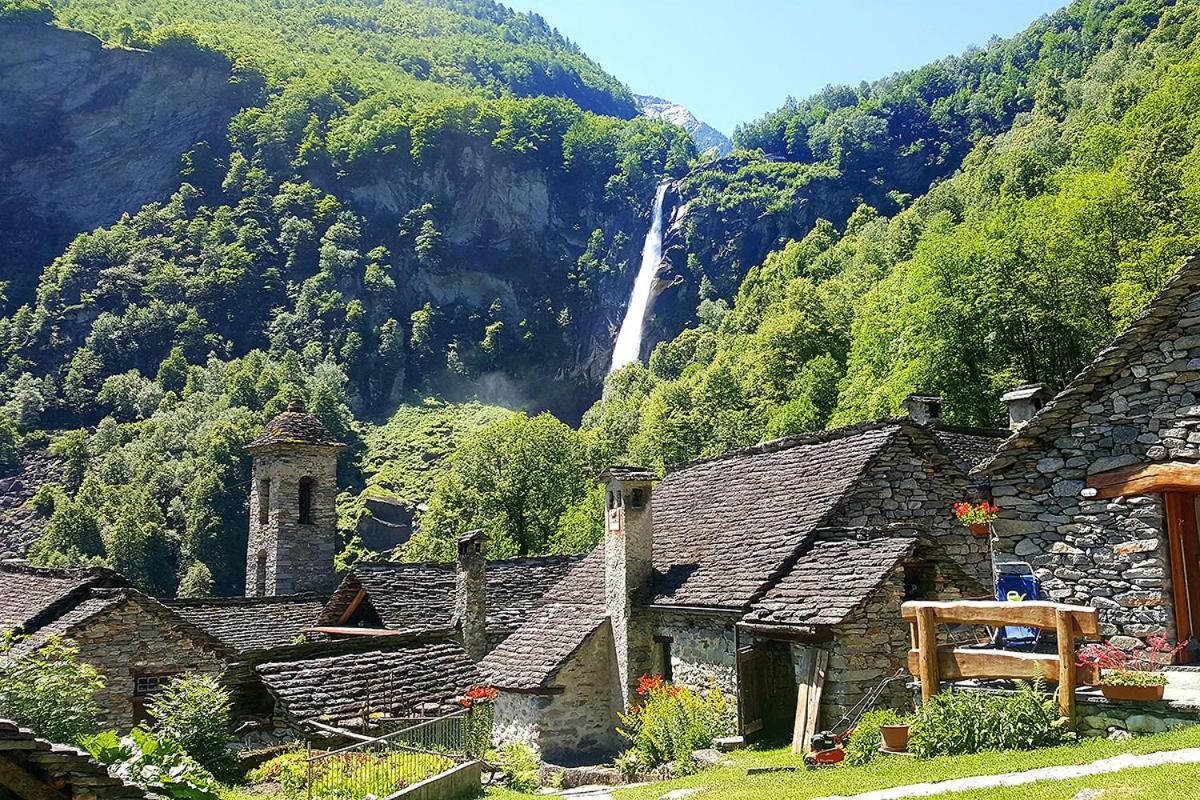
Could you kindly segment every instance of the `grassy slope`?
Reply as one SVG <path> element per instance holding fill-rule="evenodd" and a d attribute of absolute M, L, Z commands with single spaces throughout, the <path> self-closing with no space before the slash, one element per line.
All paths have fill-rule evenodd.
<path fill-rule="evenodd" d="M 800 800 L 836 795 L 847 795 L 908 784 L 1072 764 L 1081 764 L 1125 753 L 1140 754 L 1200 746 L 1200 725 L 1153 736 L 1140 737 L 1123 743 L 1092 739 L 1076 744 L 1030 752 L 996 752 L 921 760 L 905 758 L 883 758 L 867 766 L 746 776 L 747 767 L 797 766 L 801 761 L 786 748 L 735 753 L 732 765 L 685 778 L 617 791 L 616 800 L 655 800 L 669 791 L 681 788 L 703 788 L 690 800 L 747 800 L 762 798 Z M 1125 787 L 1134 793 L 1117 792 L 1113 797 L 1128 798 L 1165 797 L 1164 789 L 1169 786 L 1194 786 L 1200 777 L 1200 766 L 1184 766 L 1131 771 L 1064 782 L 1048 782 L 1006 790 L 953 794 L 954 800 L 1070 798 L 1083 787 Z M 495 790 L 487 794 L 488 800 L 516 800 L 529 795 Z"/>

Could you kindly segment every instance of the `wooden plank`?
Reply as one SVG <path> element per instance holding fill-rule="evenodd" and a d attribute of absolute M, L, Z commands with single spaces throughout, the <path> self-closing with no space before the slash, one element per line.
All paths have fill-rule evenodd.
<path fill-rule="evenodd" d="M 1191 493 L 1179 496 L 1180 510 L 1179 522 L 1180 526 L 1179 534 L 1181 543 L 1189 617 L 1192 629 L 1200 618 L 1200 551 L 1200 542 L 1198 538 L 1196 508 L 1196 496 Z M 1187 641 L 1177 636 L 1178 641 Z"/>
<path fill-rule="evenodd" d="M 913 672 L 920 676 L 923 702 L 927 702 L 939 691 L 942 674 L 939 665 L 936 631 L 935 610 L 927 605 L 917 609 L 918 650 L 919 672 Z"/>
<path fill-rule="evenodd" d="M 901 616 L 908 621 L 916 620 L 918 609 L 929 608 L 938 624 L 958 624 L 981 625 L 992 627 L 1013 626 L 1026 626 L 1049 630 L 1056 629 L 1056 611 L 1065 610 L 1072 614 L 1075 627 L 1082 636 L 1089 637 L 1097 636 L 1099 632 L 1097 611 L 1093 608 L 1041 601 L 1007 602 L 1001 601 L 908 601 L 901 605 Z"/>
<path fill-rule="evenodd" d="M 944 680 L 956 680 L 982 678 L 1034 679 L 1040 677 L 1047 681 L 1056 683 L 1060 679 L 1058 655 L 1011 652 L 987 649 L 957 649 L 950 646 L 937 647 L 937 662 L 939 677 Z M 909 671 L 917 676 L 923 664 L 919 650 L 910 650 L 908 658 Z"/>
<path fill-rule="evenodd" d="M 1166 462 L 1129 466 L 1089 476 L 1086 485 L 1096 491 L 1095 498 L 1103 499 L 1121 496 L 1154 493 L 1164 493 L 1169 491 L 1194 492 L 1200 491 L 1200 465 L 1186 462 Z"/>
<path fill-rule="evenodd" d="M 1182 494 L 1173 492 L 1165 495 L 1164 499 L 1169 557 L 1172 580 L 1172 595 L 1176 628 L 1176 640 L 1185 642 L 1192 634 L 1193 628 L 1184 550 L 1181 511 Z"/>
<path fill-rule="evenodd" d="M 0 785 L 12 791 L 25 800 L 67 800 L 67 797 L 21 766 L 4 756 L 0 756 Z"/>
<path fill-rule="evenodd" d="M 1075 730 L 1076 715 L 1075 696 L 1075 673 L 1074 628 L 1073 619 L 1069 613 L 1061 610 L 1057 612 L 1056 634 L 1057 638 L 1058 682 L 1059 713 L 1067 719 L 1068 728 Z"/>
<path fill-rule="evenodd" d="M 338 620 L 339 625 L 347 622 L 367 596 L 365 589 L 360 589 L 355 596 L 345 611 Z"/>
<path fill-rule="evenodd" d="M 803 676 L 797 684 L 796 714 L 793 729 L 792 752 L 798 754 L 807 753 L 819 723 L 819 709 L 828 659 L 828 651 L 821 647 L 794 648 L 801 653 L 801 661 L 796 667 L 798 676 Z"/>

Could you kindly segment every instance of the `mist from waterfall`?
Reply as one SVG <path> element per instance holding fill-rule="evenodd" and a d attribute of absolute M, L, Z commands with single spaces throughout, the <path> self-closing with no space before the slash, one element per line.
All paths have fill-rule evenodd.
<path fill-rule="evenodd" d="M 667 183 L 663 182 L 657 188 L 651 216 L 651 225 L 646 235 L 642 251 L 641 263 L 634 284 L 626 312 L 616 340 L 609 372 L 639 360 L 644 324 L 654 280 L 662 257 L 662 212 Z"/>

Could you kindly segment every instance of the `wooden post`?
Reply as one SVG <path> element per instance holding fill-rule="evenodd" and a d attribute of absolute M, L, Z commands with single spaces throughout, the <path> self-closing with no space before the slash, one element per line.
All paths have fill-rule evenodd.
<path fill-rule="evenodd" d="M 1075 730 L 1076 720 L 1075 696 L 1076 676 L 1074 645 L 1074 624 L 1071 612 L 1063 609 L 1058 609 L 1055 613 L 1057 645 L 1057 653 L 1059 664 L 1059 677 L 1058 684 L 1059 708 L 1061 715 L 1068 720 L 1068 728 Z"/>
<path fill-rule="evenodd" d="M 938 692 L 940 684 L 938 664 L 937 635 L 934 609 L 930 607 L 919 607 L 917 611 L 917 627 L 922 697 L 923 702 L 927 702 Z"/>

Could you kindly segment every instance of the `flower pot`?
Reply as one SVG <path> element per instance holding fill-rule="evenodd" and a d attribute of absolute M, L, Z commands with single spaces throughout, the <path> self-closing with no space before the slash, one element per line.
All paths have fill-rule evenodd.
<path fill-rule="evenodd" d="M 880 727 L 883 743 L 883 748 L 888 751 L 895 752 L 906 752 L 908 747 L 910 728 L 909 724 L 896 724 L 894 725 L 884 725 Z"/>
<path fill-rule="evenodd" d="M 1158 701 L 1163 699 L 1165 685 L 1137 686 L 1121 686 L 1100 684 L 1100 689 L 1105 698 L 1113 700 L 1140 701 Z"/>
<path fill-rule="evenodd" d="M 977 536 L 988 536 L 990 528 L 988 523 L 972 523 L 968 526 L 971 533 Z"/>

